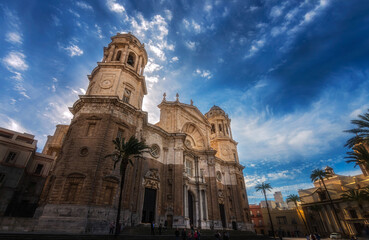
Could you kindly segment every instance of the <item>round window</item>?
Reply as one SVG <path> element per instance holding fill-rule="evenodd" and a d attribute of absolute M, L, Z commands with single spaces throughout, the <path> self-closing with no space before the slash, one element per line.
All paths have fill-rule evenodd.
<path fill-rule="evenodd" d="M 88 148 L 87 147 L 83 147 L 81 148 L 80 149 L 80 156 L 87 156 L 88 154 Z"/>
<path fill-rule="evenodd" d="M 157 144 L 153 144 L 150 148 L 150 153 L 152 156 L 156 158 L 159 157 L 160 153 L 160 148 Z"/>

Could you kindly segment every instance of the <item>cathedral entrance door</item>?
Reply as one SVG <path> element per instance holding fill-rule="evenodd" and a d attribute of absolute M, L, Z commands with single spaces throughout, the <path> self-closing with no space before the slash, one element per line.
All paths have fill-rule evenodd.
<path fill-rule="evenodd" d="M 146 188 L 145 189 L 144 202 L 143 206 L 142 217 L 142 223 L 150 223 L 155 221 L 156 194 L 156 189 Z"/>
<path fill-rule="evenodd" d="M 224 204 L 219 204 L 219 206 L 221 218 L 223 228 L 226 228 L 226 220 L 225 213 Z"/>
<path fill-rule="evenodd" d="M 173 221 L 173 215 L 167 215 L 167 227 L 170 229 L 172 229 Z"/>
<path fill-rule="evenodd" d="M 193 225 L 194 223 L 194 202 L 193 195 L 189 190 L 188 193 L 188 210 L 189 216 L 188 214 L 190 221 L 190 225 Z"/>

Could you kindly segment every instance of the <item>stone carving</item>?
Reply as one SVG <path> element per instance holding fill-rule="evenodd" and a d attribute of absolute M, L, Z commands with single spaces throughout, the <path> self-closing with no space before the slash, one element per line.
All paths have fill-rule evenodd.
<path fill-rule="evenodd" d="M 158 169 L 153 169 L 153 168 L 146 172 L 146 173 L 143 180 L 143 184 L 145 188 L 159 189 L 160 180 L 158 172 Z"/>
<path fill-rule="evenodd" d="M 218 197 L 220 198 L 224 198 L 224 194 L 222 190 L 218 190 Z"/>

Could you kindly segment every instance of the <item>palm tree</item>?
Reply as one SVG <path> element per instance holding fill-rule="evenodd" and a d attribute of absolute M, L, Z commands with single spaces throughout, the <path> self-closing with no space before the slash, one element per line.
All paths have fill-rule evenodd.
<path fill-rule="evenodd" d="M 351 163 L 351 162 L 355 163 L 355 168 L 357 165 L 361 165 L 366 168 L 369 169 L 369 152 L 365 146 L 366 145 L 360 144 L 357 145 L 353 147 L 351 152 L 347 152 L 347 156 L 344 158 L 351 159 L 346 161 L 347 163 Z"/>
<path fill-rule="evenodd" d="M 354 147 L 355 145 L 364 142 L 362 141 L 368 142 L 369 140 L 369 109 L 368 112 L 362 115 L 358 115 L 359 119 L 351 120 L 352 125 L 353 123 L 357 127 L 352 129 L 344 131 L 346 132 L 355 134 L 355 136 L 351 138 L 346 142 L 345 146 L 349 147 L 350 148 Z"/>
<path fill-rule="evenodd" d="M 330 177 L 331 175 L 324 171 L 320 169 L 316 169 L 314 170 L 313 170 L 311 175 L 310 177 L 313 183 L 314 182 L 320 180 L 323 184 L 325 190 L 328 196 L 332 210 L 333 210 L 335 217 L 338 223 L 339 227 L 343 234 L 344 232 L 342 225 L 340 221 L 337 213 L 336 208 L 335 208 L 329 192 L 325 184 L 324 179 Z"/>
<path fill-rule="evenodd" d="M 260 184 L 256 185 L 255 189 L 256 189 L 257 193 L 258 191 L 262 191 L 263 195 L 264 195 L 266 204 L 269 217 L 269 218 L 271 225 L 272 230 L 274 239 L 276 239 L 275 236 L 274 228 L 271 216 L 267 199 L 266 194 L 266 190 L 271 191 L 272 188 L 270 184 L 268 183 L 263 182 Z"/>
<path fill-rule="evenodd" d="M 298 195 L 294 194 L 289 194 L 291 195 L 287 196 L 287 203 L 292 202 L 295 204 L 296 208 L 297 211 L 303 221 L 304 224 L 307 232 L 308 233 L 310 232 L 306 222 L 304 218 L 298 208 L 297 202 L 300 201 L 300 197 Z"/>
<path fill-rule="evenodd" d="M 122 198 L 122 194 L 127 166 L 129 164 L 133 165 L 132 158 L 138 156 L 145 151 L 149 147 L 142 141 L 140 141 L 132 135 L 126 143 L 124 138 L 117 138 L 113 141 L 115 148 L 113 153 L 104 157 L 107 158 L 112 158 L 114 162 L 114 170 L 119 162 L 120 164 L 120 173 L 121 177 L 119 194 L 119 198 L 115 230 L 115 235 L 119 235 L 120 225 L 119 223 L 120 219 L 120 215 Z"/>
<path fill-rule="evenodd" d="M 347 201 L 355 201 L 357 202 L 360 209 L 362 210 L 363 208 L 363 202 L 369 200 L 369 196 L 368 192 L 364 189 L 350 189 L 341 194 L 341 196 L 342 198 Z"/>

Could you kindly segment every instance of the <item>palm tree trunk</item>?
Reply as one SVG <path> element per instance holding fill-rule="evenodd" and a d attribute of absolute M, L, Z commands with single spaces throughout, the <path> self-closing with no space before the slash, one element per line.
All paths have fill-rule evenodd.
<path fill-rule="evenodd" d="M 121 206 L 122 199 L 122 195 L 124 184 L 125 174 L 127 166 L 127 164 L 122 163 L 121 174 L 120 188 L 119 195 L 119 199 L 117 213 L 116 221 L 115 232 L 115 236 L 117 236 L 120 232 L 120 223 L 119 225 L 120 220 Z"/>
<path fill-rule="evenodd" d="M 273 224 L 269 209 L 269 205 L 268 204 L 265 190 L 263 190 L 264 195 L 266 203 L 268 214 L 271 225 L 272 233 L 273 231 L 273 236 L 274 240 L 276 239 L 275 237 L 275 233 Z"/>
<path fill-rule="evenodd" d="M 336 219 L 338 223 L 340 229 L 345 236 L 345 233 L 339 218 L 337 212 L 330 195 L 328 190 L 323 179 L 324 178 L 320 178 L 327 193 L 328 197 L 329 198 L 331 207 L 334 213 Z"/>
<path fill-rule="evenodd" d="M 310 233 L 310 231 L 305 220 L 302 215 L 298 208 L 296 201 L 295 203 L 296 209 L 301 218 L 302 219 L 308 234 Z"/>

